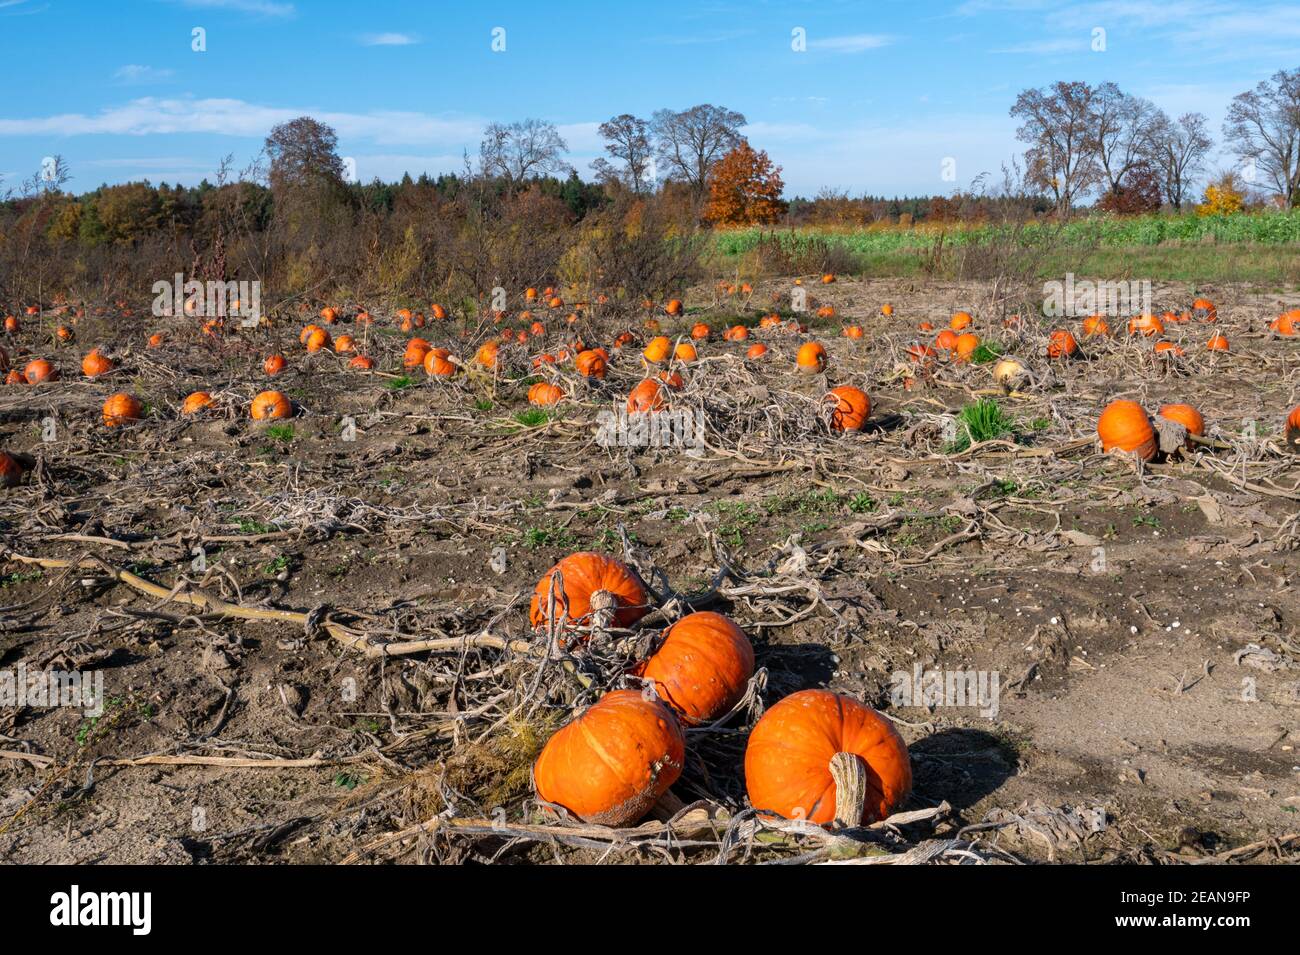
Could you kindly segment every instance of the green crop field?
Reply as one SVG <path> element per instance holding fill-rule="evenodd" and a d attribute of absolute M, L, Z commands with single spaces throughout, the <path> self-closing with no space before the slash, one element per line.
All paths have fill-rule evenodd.
<path fill-rule="evenodd" d="M 721 258 L 739 261 L 774 246 L 815 272 L 819 261 L 835 255 L 840 270 L 866 277 L 917 276 L 929 270 L 942 274 L 953 270 L 962 250 L 975 251 L 979 245 L 1010 245 L 1036 255 L 1043 276 L 1072 271 L 1082 274 L 1138 275 L 1155 280 L 1215 282 L 1244 281 L 1292 285 L 1300 282 L 1300 211 L 1213 215 L 1156 215 L 1122 218 L 1091 216 L 1062 224 L 1033 222 L 1020 226 L 956 223 L 854 227 L 750 228 L 719 231 L 714 235 L 715 251 Z M 941 241 L 943 256 L 933 254 Z"/>

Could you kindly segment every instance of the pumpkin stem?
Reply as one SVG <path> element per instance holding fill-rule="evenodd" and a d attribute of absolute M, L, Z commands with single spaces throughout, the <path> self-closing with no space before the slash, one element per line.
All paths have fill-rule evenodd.
<path fill-rule="evenodd" d="M 861 825 L 863 817 L 867 792 L 867 766 L 859 755 L 847 752 L 837 752 L 830 761 L 829 769 L 836 787 L 836 800 L 834 820 L 837 828 L 855 828 Z"/>
<path fill-rule="evenodd" d="M 618 599 L 612 592 L 602 589 L 594 592 L 589 600 L 590 614 L 590 626 L 594 637 L 611 628 L 614 622 Z"/>
<path fill-rule="evenodd" d="M 590 607 L 593 612 L 597 612 L 612 609 L 617 606 L 617 597 L 610 591 L 601 589 L 594 592 L 591 596 L 589 603 Z"/>
<path fill-rule="evenodd" d="M 1189 441 L 1189 432 L 1186 426 L 1180 422 L 1162 416 L 1155 419 L 1155 427 L 1157 432 L 1160 451 L 1167 455 L 1175 453 L 1188 445 Z"/>

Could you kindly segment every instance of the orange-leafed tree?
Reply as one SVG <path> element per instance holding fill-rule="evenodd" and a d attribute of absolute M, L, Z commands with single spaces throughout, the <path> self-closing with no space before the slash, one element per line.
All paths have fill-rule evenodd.
<path fill-rule="evenodd" d="M 755 150 L 744 140 L 720 159 L 712 169 L 709 178 L 709 198 L 703 215 L 706 220 L 716 224 L 735 225 L 769 224 L 777 221 L 784 210 L 784 204 L 780 198 L 784 187 L 779 168 L 772 163 L 766 152 Z"/>

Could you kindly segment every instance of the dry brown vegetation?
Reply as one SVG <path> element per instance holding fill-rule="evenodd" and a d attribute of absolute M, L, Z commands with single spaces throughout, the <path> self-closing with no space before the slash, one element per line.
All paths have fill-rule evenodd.
<path fill-rule="evenodd" d="M 107 709 L 93 720 L 70 708 L 0 708 L 0 857 L 14 861 L 859 861 L 1296 861 L 1300 784 L 1295 773 L 1300 466 L 1282 430 L 1285 413 L 1300 401 L 1300 354 L 1266 324 L 1296 301 L 1248 287 L 1211 288 L 1218 322 L 1171 322 L 1165 332 L 1185 356 L 1163 362 L 1144 337 L 1083 338 L 1073 361 L 1047 360 L 1050 325 L 1029 311 L 1021 282 L 818 282 L 826 262 L 799 280 L 830 319 L 790 313 L 791 278 L 690 288 L 680 318 L 642 310 L 637 298 L 681 288 L 692 250 L 656 239 L 650 256 L 634 230 L 592 227 L 573 274 L 638 274 L 620 301 L 562 284 L 563 309 L 526 303 L 516 290 L 500 321 L 463 307 L 414 331 L 463 363 L 448 381 L 402 367 L 409 334 L 375 288 L 331 304 L 375 369 L 361 372 L 329 349 L 308 355 L 297 339 L 322 303 L 282 303 L 259 328 L 147 317 L 148 301 L 87 299 L 44 308 L 2 341 L 12 363 L 49 357 L 62 381 L 0 388 L 0 446 L 30 465 L 20 485 L 0 493 L 0 665 L 101 671 Z M 528 769 L 551 731 L 626 676 L 668 622 L 699 607 L 726 611 L 751 637 L 759 666 L 748 696 L 725 721 L 689 730 L 686 769 L 667 800 L 639 827 L 615 830 L 560 819 L 534 801 Z M 758 816 L 748 804 L 741 765 L 747 732 L 767 706 L 798 689 L 826 685 L 886 711 L 910 745 L 915 782 L 912 800 L 891 820 L 847 834 Z M 579 549 L 607 551 L 633 564 L 658 597 L 655 611 L 605 643 L 564 649 L 528 625 L 527 602 L 538 579 L 560 556 Z M 642 376 L 648 316 L 674 339 L 701 321 L 711 326 L 670 405 L 701 415 L 702 447 L 601 447 L 596 415 L 619 407 Z M 1096 449 L 1097 414 L 1115 398 L 1196 404 L 1208 420 L 1207 442 L 1147 464 Z M 484 221 L 461 261 L 493 263 L 467 286 L 523 288 L 558 263 L 543 226 L 526 240 Z M 916 668 L 1000 673 L 1000 709 L 905 706 L 890 698 L 893 676 Z M 1000 388 L 987 361 L 911 360 L 908 349 L 960 308 L 984 343 L 1019 359 L 1028 373 Z M 834 434 L 821 401 L 830 385 L 865 389 L 874 403 L 866 431 Z M 603 381 L 579 376 L 571 358 L 533 368 L 536 355 L 571 350 L 575 336 L 611 354 Z M 249 399 L 270 387 L 294 401 L 294 418 L 264 425 L 247 420 Z M 99 408 L 121 390 L 145 402 L 144 420 L 106 429 Z M 992 433 L 965 434 L 957 412 L 983 398 L 998 402 Z M 795 350 L 815 338 L 829 353 L 822 375 L 796 373 Z M 544 378 L 568 396 L 551 410 L 527 405 L 528 386 Z M 77 370 L 91 345 L 115 360 L 115 370 L 88 381 Z M 1190 310 L 1192 289 L 1158 286 L 1157 310 Z M 184 396 L 202 388 L 216 401 L 196 417 L 177 413 Z M 493 371 L 471 357 L 509 327 Z M 287 370 L 268 380 L 261 362 L 274 351 L 289 357 Z M 519 343 L 527 306 L 547 329 Z M 748 341 L 722 342 L 723 329 L 747 324 Z M 1205 349 L 1215 331 L 1231 340 L 1229 353 Z M 743 357 L 755 340 L 769 346 L 763 360 Z M 779 308 L 783 322 L 760 329 L 758 318 Z M 351 324 L 362 305 L 374 324 Z"/>

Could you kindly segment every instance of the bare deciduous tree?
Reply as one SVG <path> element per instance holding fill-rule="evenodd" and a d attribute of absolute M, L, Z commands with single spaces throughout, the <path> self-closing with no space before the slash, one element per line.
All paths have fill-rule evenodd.
<path fill-rule="evenodd" d="M 659 159 L 668 178 L 682 180 L 688 184 L 697 203 L 701 203 L 706 193 L 709 172 L 713 164 L 741 142 L 740 128 L 748 122 L 742 113 L 709 104 L 701 104 L 680 112 L 661 110 L 654 112 L 652 123 Z"/>
<path fill-rule="evenodd" d="M 1167 201 L 1180 211 L 1213 143 L 1207 131 L 1207 117 L 1200 113 L 1186 113 L 1172 121 L 1163 111 L 1158 111 L 1152 123 L 1150 163 L 1156 172 Z"/>
<path fill-rule="evenodd" d="M 480 147 L 480 168 L 483 175 L 506 180 L 508 192 L 513 193 L 530 176 L 567 173 L 569 168 L 562 158 L 569 148 L 554 124 L 535 118 L 508 124 L 491 123 L 486 128 Z"/>
<path fill-rule="evenodd" d="M 1293 71 L 1280 70 L 1268 80 L 1260 82 L 1255 89 L 1236 96 L 1229 107 L 1223 128 L 1224 138 L 1239 158 L 1253 161 L 1256 172 L 1261 172 L 1268 177 L 1285 207 L 1300 206 L 1300 67 Z"/>
<path fill-rule="evenodd" d="M 1152 159 L 1152 139 L 1153 125 L 1158 111 L 1150 101 L 1125 93 L 1113 82 L 1104 82 L 1094 89 L 1092 97 L 1093 126 L 1092 133 L 1093 145 L 1107 191 L 1113 196 L 1118 196 L 1127 175 L 1136 168 Z"/>
<path fill-rule="evenodd" d="M 638 195 L 654 185 L 649 176 L 651 167 L 652 149 L 647 121 L 630 114 L 621 114 L 601 124 L 598 131 L 605 142 L 605 151 L 622 165 L 618 168 L 603 158 L 595 160 L 590 166 L 602 181 L 617 181 Z"/>
<path fill-rule="evenodd" d="M 1050 192 L 1055 201 L 1057 216 L 1067 219 L 1076 198 L 1100 179 L 1103 173 L 1096 156 L 1093 106 L 1094 90 L 1085 83 L 1059 81 L 1048 88 L 1021 91 L 1009 114 L 1023 123 L 1017 131 L 1017 139 L 1030 145 L 1026 152 L 1026 177 L 1033 185 Z"/>

